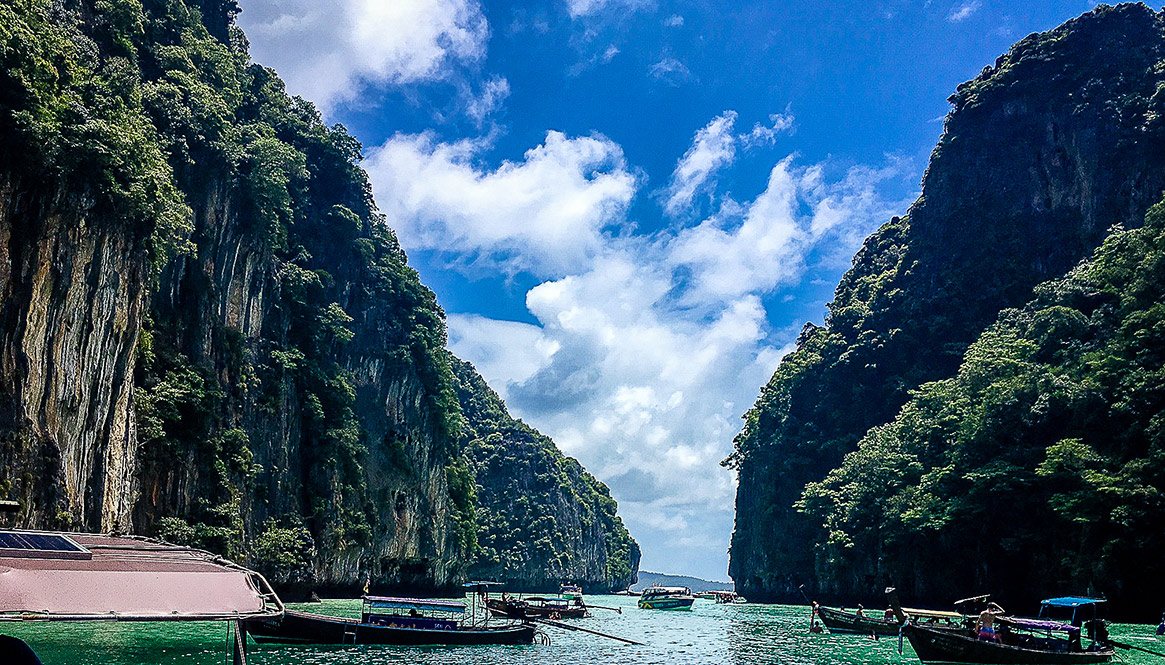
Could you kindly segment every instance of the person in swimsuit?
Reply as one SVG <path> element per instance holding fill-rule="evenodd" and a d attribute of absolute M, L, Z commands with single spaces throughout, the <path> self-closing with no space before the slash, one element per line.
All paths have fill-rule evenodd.
<path fill-rule="evenodd" d="M 976 627 L 978 640 L 982 641 L 999 642 L 994 623 L 996 614 L 994 608 L 989 606 L 980 613 Z"/>

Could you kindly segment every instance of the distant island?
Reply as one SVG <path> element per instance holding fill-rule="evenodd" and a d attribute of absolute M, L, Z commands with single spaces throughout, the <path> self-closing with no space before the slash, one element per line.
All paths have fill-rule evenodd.
<path fill-rule="evenodd" d="M 734 591 L 734 585 L 730 582 L 711 581 L 684 575 L 673 575 L 653 572 L 639 571 L 638 576 L 638 581 L 629 588 L 633 591 L 641 591 L 646 588 L 657 584 L 661 586 L 683 586 L 688 587 L 695 593 L 710 591 Z"/>

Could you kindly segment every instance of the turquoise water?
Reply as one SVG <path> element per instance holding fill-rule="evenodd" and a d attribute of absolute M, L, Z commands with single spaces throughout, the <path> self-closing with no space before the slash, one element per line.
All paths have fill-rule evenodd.
<path fill-rule="evenodd" d="M 899 656 L 896 637 L 874 641 L 866 637 L 808 633 L 807 607 L 772 605 L 719 605 L 700 599 L 690 612 L 668 612 L 637 609 L 633 598 L 618 596 L 588 596 L 589 603 L 623 608 L 623 614 L 595 609 L 593 617 L 568 623 L 641 641 L 648 646 L 624 645 L 585 634 L 546 628 L 552 644 L 510 647 L 406 648 L 369 646 L 319 647 L 250 645 L 249 662 L 260 665 L 291 663 L 314 665 L 373 665 L 383 663 L 417 663 L 437 665 L 593 665 L 658 664 L 679 665 L 732 664 L 892 664 L 919 665 L 907 643 Z M 25 639 L 47 665 L 216 664 L 227 662 L 227 628 L 222 624 L 48 624 L 0 625 L 0 631 Z M 1155 626 L 1118 624 L 1112 628 L 1114 638 L 1165 653 L 1165 642 L 1157 642 L 1153 635 Z M 296 609 L 341 616 L 359 616 L 360 600 L 328 600 L 321 604 L 289 606 Z M 1133 665 L 1161 665 L 1165 660 L 1144 653 L 1122 652 L 1123 662 Z"/>

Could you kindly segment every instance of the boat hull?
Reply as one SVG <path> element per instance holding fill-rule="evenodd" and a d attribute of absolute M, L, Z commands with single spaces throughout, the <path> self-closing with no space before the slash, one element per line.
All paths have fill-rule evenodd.
<path fill-rule="evenodd" d="M 871 634 L 886 635 L 897 635 L 899 631 L 899 624 L 892 620 L 883 620 L 866 617 L 859 617 L 855 614 L 826 607 L 818 607 L 818 615 L 824 625 L 832 633 L 850 633 L 867 635 Z"/>
<path fill-rule="evenodd" d="M 949 663 L 967 664 L 1018 665 L 1049 665 L 1099 663 L 1107 663 L 1113 659 L 1112 649 L 1096 651 L 1048 651 L 1024 648 L 979 640 L 965 633 L 953 631 L 907 626 L 904 631 L 921 662 L 930 665 L 941 665 Z"/>
<path fill-rule="evenodd" d="M 673 610 L 690 610 L 694 602 L 695 598 L 645 598 L 641 597 L 637 605 L 642 609 Z"/>
<path fill-rule="evenodd" d="M 482 628 L 461 627 L 443 630 L 387 626 L 361 623 L 357 620 L 291 611 L 286 611 L 282 619 L 252 620 L 246 622 L 246 630 L 258 643 L 311 644 L 365 644 L 415 646 L 442 645 L 491 645 L 532 644 L 536 627 L 528 624 Z"/>

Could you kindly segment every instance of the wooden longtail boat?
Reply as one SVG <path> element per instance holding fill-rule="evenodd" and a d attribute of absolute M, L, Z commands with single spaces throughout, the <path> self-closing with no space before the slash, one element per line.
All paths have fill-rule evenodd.
<path fill-rule="evenodd" d="M 1045 641 L 1041 649 L 979 640 L 969 632 L 941 630 L 921 626 L 907 625 L 903 631 L 921 661 L 927 665 L 952 663 L 967 664 L 1038 665 L 1063 665 L 1091 663 L 1106 663 L 1112 660 L 1114 652 L 1110 647 L 1075 651 L 1068 650 L 1067 640 Z"/>
<path fill-rule="evenodd" d="M 512 598 L 504 597 L 502 598 L 490 598 L 485 601 L 488 609 L 494 617 L 515 619 L 540 618 L 558 619 L 575 618 L 585 618 L 588 614 L 587 606 L 579 600 L 571 601 L 566 599 L 538 597 Z"/>
<path fill-rule="evenodd" d="M 818 606 L 818 615 L 824 625 L 832 633 L 851 633 L 867 635 L 873 634 L 882 635 L 898 635 L 900 624 L 896 619 L 885 619 L 863 616 L 857 616 L 856 612 L 849 612 L 823 606 Z M 913 621 L 936 629 L 949 630 L 963 627 L 966 617 L 960 613 L 910 608 L 902 609 Z"/>
<path fill-rule="evenodd" d="M 997 628 L 981 638 L 972 630 L 944 630 L 909 622 L 901 629 L 921 661 L 927 665 L 963 664 L 1030 665 L 1063 665 L 1110 662 L 1115 654 L 1109 641 L 1106 623 L 1096 616 L 1096 606 L 1104 601 L 1100 599 L 1065 597 L 1042 601 L 1040 618 L 1032 619 L 998 615 L 994 619 Z M 887 590 L 893 610 L 899 619 L 906 621 L 905 611 L 899 605 L 893 588 Z M 1056 611 L 1070 609 L 1069 624 L 1055 618 Z M 1081 631 L 1085 629 L 1092 643 L 1085 649 L 1081 642 Z"/>
<path fill-rule="evenodd" d="M 536 630 L 535 626 L 527 623 L 492 626 L 484 625 L 463 625 L 458 617 L 465 614 L 465 603 L 405 598 L 366 596 L 361 620 L 286 610 L 282 618 L 246 621 L 246 630 L 259 643 L 315 644 L 365 644 L 419 646 L 424 645 L 491 645 L 532 644 Z"/>

